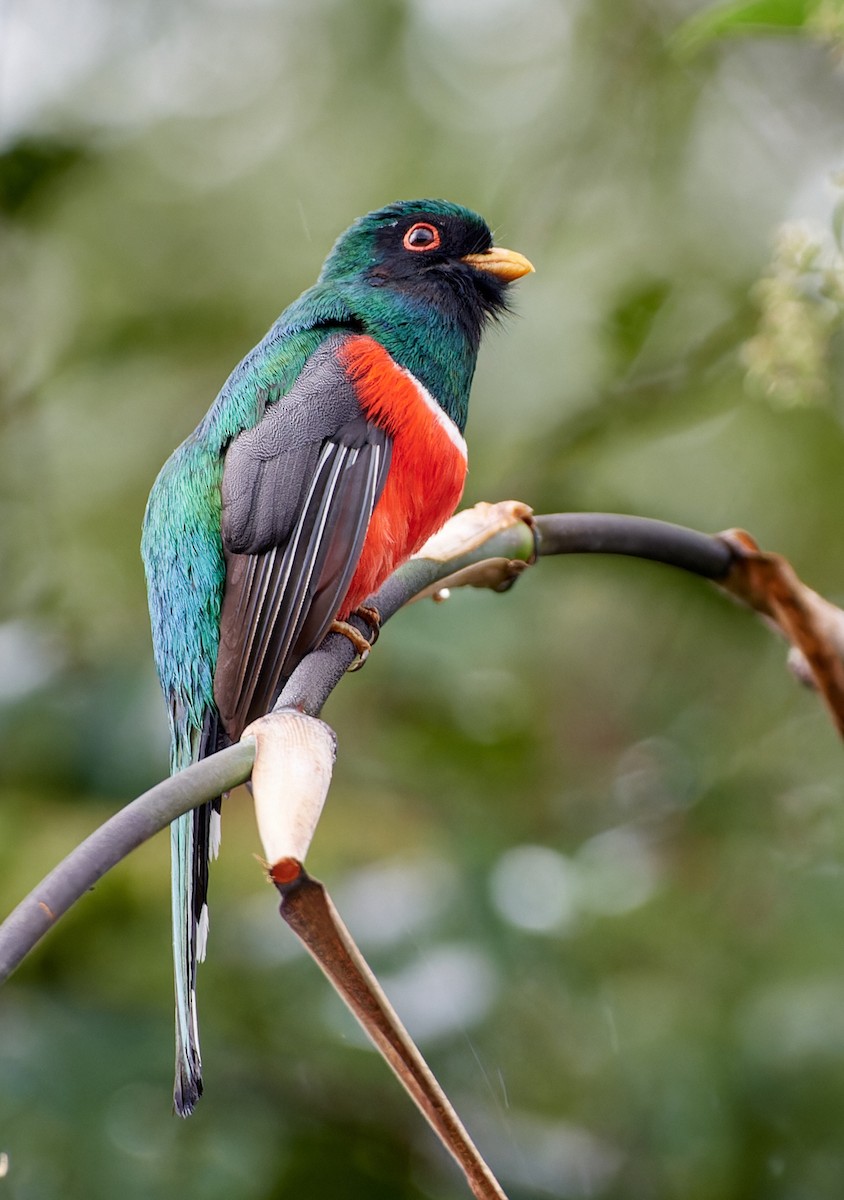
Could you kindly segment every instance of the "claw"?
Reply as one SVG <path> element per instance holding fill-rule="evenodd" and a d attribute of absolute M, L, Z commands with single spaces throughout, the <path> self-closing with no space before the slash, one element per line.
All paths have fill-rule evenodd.
<path fill-rule="evenodd" d="M 335 620 L 331 623 L 330 631 L 342 634 L 350 640 L 357 653 L 357 657 L 348 668 L 349 672 L 355 671 L 362 667 L 370 652 L 372 643 L 354 626 L 345 621 Z"/>
<path fill-rule="evenodd" d="M 357 616 L 369 626 L 370 633 L 369 642 L 370 646 L 374 646 L 380 635 L 380 631 L 382 618 L 378 609 L 370 605 L 360 605 L 354 611 L 353 615 Z"/>

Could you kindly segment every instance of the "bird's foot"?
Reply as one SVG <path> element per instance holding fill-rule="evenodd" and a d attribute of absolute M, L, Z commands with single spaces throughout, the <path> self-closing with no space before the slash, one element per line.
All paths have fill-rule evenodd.
<path fill-rule="evenodd" d="M 359 605 L 351 615 L 357 616 L 367 624 L 370 632 L 369 641 L 370 646 L 374 646 L 379 637 L 382 619 L 379 610 L 373 606 L 369 605 Z"/>
<path fill-rule="evenodd" d="M 369 626 L 370 634 L 369 640 L 354 626 L 346 621 L 334 620 L 330 628 L 331 632 L 339 633 L 349 638 L 358 655 L 347 670 L 354 671 L 360 669 L 366 660 L 380 632 L 380 615 L 374 607 L 360 606 L 352 615 L 358 616 Z"/>

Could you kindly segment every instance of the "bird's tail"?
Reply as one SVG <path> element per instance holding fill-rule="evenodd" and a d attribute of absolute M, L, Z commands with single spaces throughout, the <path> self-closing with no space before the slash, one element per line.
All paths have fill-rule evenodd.
<path fill-rule="evenodd" d="M 176 1049 L 174 1107 L 177 1114 L 186 1118 L 191 1114 L 203 1090 L 196 1002 L 196 963 L 204 959 L 208 927 L 208 883 L 210 859 L 216 856 L 219 847 L 221 799 L 218 798 L 180 817 L 171 824 L 172 908 L 175 987 Z M 195 755 L 198 760 L 216 751 L 220 735 L 218 717 L 214 713 L 206 719 Z"/>

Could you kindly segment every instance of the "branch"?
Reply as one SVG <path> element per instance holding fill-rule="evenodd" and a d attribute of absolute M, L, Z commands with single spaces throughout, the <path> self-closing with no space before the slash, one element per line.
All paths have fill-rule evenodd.
<path fill-rule="evenodd" d="M 726 577 L 734 561 L 734 551 L 724 539 L 658 520 L 614 514 L 574 513 L 534 516 L 528 506 L 512 501 L 494 505 L 482 503 L 459 513 L 412 559 L 391 576 L 371 602 L 380 612 L 383 624 L 407 603 L 429 596 L 437 597 L 452 587 L 471 586 L 506 591 L 524 570 L 539 557 L 562 554 L 594 553 L 631 556 L 661 562 L 715 581 Z M 316 716 L 355 657 L 348 638 L 333 633 L 301 663 L 281 694 L 277 707 L 294 707 Z"/>
<path fill-rule="evenodd" d="M 568 513 L 537 516 L 535 520 L 541 555 L 584 553 L 594 553 L 629 556 L 660 562 L 712 580 L 722 580 L 730 570 L 734 556 L 733 548 L 719 535 L 711 536 L 684 527 L 661 521 L 633 516 L 601 513 Z"/>
<path fill-rule="evenodd" d="M 840 735 L 844 738 L 844 611 L 826 600 L 803 583 L 787 560 L 780 555 L 761 551 L 752 537 L 744 531 L 733 530 L 721 536 L 723 541 L 731 550 L 732 561 L 728 575 L 720 583 L 727 593 L 753 609 L 790 644 L 789 666 L 800 681 L 821 694 Z"/>
<path fill-rule="evenodd" d="M 331 692 L 351 665 L 355 652 L 348 638 L 333 633 L 301 663 L 284 688 L 272 713 L 249 725 L 240 742 L 168 779 L 131 803 L 82 843 L 21 903 L 0 928 L 0 983 L 60 916 L 114 864 L 181 814 L 251 778 L 259 830 L 268 858 L 268 874 L 282 895 L 281 914 L 309 950 L 459 1165 L 478 1200 L 507 1199 L 351 938 L 322 884 L 308 876 L 303 865 L 330 784 L 335 742 L 333 731 L 316 718 Z M 406 604 L 429 594 L 442 599 L 450 586 L 473 586 L 505 591 L 538 556 L 577 553 L 628 555 L 665 563 L 704 577 L 756 611 L 791 642 L 801 678 L 822 692 L 840 732 L 844 735 L 844 613 L 807 588 L 783 558 L 761 552 L 749 536 L 738 531 L 712 537 L 666 523 L 634 517 L 588 513 L 534 517 L 526 505 L 508 501 L 498 505 L 483 504 L 459 514 L 370 599 L 384 623 Z"/>
<path fill-rule="evenodd" d="M 393 1008 L 336 910 L 323 884 L 309 876 L 299 863 L 298 873 L 284 882 L 275 881 L 281 896 L 280 914 L 308 950 L 404 1087 L 443 1144 L 462 1169 L 473 1195 L 479 1200 L 506 1200 L 505 1194 L 475 1145 L 457 1113 Z"/>
<path fill-rule="evenodd" d="M 197 763 L 188 769 L 156 785 L 115 814 L 79 845 L 13 910 L 0 927 L 0 983 L 4 982 L 25 956 L 65 912 L 109 870 L 140 845 L 184 813 L 249 779 L 255 755 L 255 743 L 241 742 Z"/>
<path fill-rule="evenodd" d="M 632 516 L 592 513 L 555 514 L 533 517 L 527 505 L 507 501 L 496 505 L 481 504 L 457 514 L 416 556 L 391 576 L 372 600 L 385 622 L 407 603 L 454 586 L 481 586 L 505 591 L 536 557 L 581 552 L 632 556 L 660 562 L 706 577 L 774 623 L 798 649 L 797 674 L 822 692 L 840 729 L 844 732 L 844 614 L 804 586 L 792 572 L 784 582 L 785 560 L 760 552 L 747 534 L 707 535 L 669 523 Z M 128 853 L 186 811 L 242 783 L 250 776 L 255 750 L 252 740 L 245 740 L 160 783 L 120 811 L 60 863 L 0 926 L 0 984 L 65 911 Z M 316 716 L 353 661 L 354 651 L 347 637 L 333 633 L 293 672 L 276 705 Z M 760 577 L 766 570 L 777 575 L 778 604 L 771 601 L 770 584 Z"/>

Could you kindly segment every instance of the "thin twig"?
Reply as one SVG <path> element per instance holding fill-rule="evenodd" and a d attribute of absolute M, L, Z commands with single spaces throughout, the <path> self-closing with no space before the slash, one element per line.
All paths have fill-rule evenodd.
<path fill-rule="evenodd" d="M 506 1200 L 505 1194 L 477 1148 L 450 1101 L 393 1008 L 334 906 L 324 886 L 300 868 L 297 875 L 287 883 L 276 885 L 282 897 L 280 912 L 286 922 L 303 943 L 363 1028 L 440 1139 L 460 1166 L 476 1200 Z"/>

